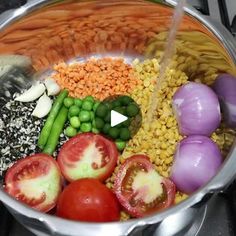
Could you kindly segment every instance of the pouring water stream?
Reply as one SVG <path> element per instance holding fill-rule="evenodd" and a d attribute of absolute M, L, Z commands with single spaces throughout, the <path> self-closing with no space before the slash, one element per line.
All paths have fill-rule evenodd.
<path fill-rule="evenodd" d="M 160 64 L 160 70 L 159 77 L 157 77 L 157 80 L 154 86 L 154 89 L 151 96 L 148 113 L 147 114 L 147 123 L 150 125 L 152 122 L 154 112 L 158 109 L 158 100 L 157 95 L 159 92 L 165 79 L 165 74 L 168 67 L 171 59 L 174 53 L 176 36 L 184 14 L 184 7 L 186 3 L 186 0 L 178 0 L 177 4 L 175 8 L 173 16 L 171 25 L 170 26 L 169 34 L 167 40 L 164 53 Z"/>

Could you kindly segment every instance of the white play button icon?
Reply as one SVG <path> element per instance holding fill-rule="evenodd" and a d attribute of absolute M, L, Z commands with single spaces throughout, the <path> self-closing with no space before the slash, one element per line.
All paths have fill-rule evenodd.
<path fill-rule="evenodd" d="M 120 113 L 113 110 L 111 110 L 111 127 L 113 127 L 127 120 L 129 118 L 121 114 Z"/>

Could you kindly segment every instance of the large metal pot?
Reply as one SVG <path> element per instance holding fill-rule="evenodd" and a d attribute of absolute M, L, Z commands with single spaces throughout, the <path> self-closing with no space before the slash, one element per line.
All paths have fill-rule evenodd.
<path fill-rule="evenodd" d="M 176 1 L 169 0 L 163 1 L 121 1 L 74 1 L 32 0 L 22 7 L 15 10 L 6 12 L 0 16 L 0 54 L 21 54 L 31 57 L 35 70 L 42 70 L 47 68 L 52 64 L 61 59 L 67 60 L 76 56 L 87 56 L 94 53 L 104 54 L 112 52 L 125 55 L 143 56 L 145 46 L 156 33 L 167 31 Z M 143 229 L 151 229 L 155 226 L 156 235 L 173 235 L 178 233 L 182 235 L 202 209 L 202 205 L 215 193 L 222 191 L 234 178 L 236 174 L 236 150 L 233 146 L 218 174 L 208 184 L 192 195 L 188 199 L 169 209 L 145 218 L 130 220 L 126 222 L 102 223 L 84 223 L 65 220 L 54 216 L 41 213 L 26 206 L 12 198 L 3 191 L 2 186 L 0 188 L 0 199 L 19 222 L 36 234 L 45 235 L 72 235 L 76 236 L 107 235 L 123 235 L 134 234 Z M 184 20 L 180 28 L 181 32 L 199 32 L 219 49 L 218 58 L 222 58 L 225 64 L 225 71 L 236 75 L 236 43 L 230 34 L 221 26 L 210 21 L 190 7 L 186 7 Z M 96 19 L 92 25 L 88 22 L 86 30 L 79 20 L 90 17 Z M 123 41 L 119 37 L 121 32 L 113 25 L 128 21 L 122 33 Z M 104 18 L 101 31 L 100 18 Z M 48 54 L 48 50 L 54 50 L 55 54 Z M 94 36 L 92 42 L 89 33 Z M 157 25 L 156 20 L 161 23 Z"/>

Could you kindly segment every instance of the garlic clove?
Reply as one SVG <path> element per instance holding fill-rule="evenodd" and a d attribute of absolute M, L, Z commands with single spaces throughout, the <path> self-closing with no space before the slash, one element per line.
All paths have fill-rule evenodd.
<path fill-rule="evenodd" d="M 50 112 L 52 105 L 52 101 L 46 94 L 45 92 L 43 95 L 44 96 L 41 96 L 37 102 L 36 106 L 33 112 L 32 111 L 32 115 L 36 117 L 41 118 L 45 116 Z"/>
<path fill-rule="evenodd" d="M 47 89 L 47 92 L 48 96 L 55 95 L 59 93 L 61 89 L 60 88 L 60 87 L 56 82 L 55 80 L 51 78 L 46 78 L 48 79 L 45 79 L 44 83 Z"/>
<path fill-rule="evenodd" d="M 15 98 L 16 101 L 25 102 L 30 102 L 35 100 L 41 96 L 45 91 L 46 90 L 45 86 L 41 83 L 35 83 L 37 84 L 30 86 L 32 87 L 27 90 L 22 94 Z"/>

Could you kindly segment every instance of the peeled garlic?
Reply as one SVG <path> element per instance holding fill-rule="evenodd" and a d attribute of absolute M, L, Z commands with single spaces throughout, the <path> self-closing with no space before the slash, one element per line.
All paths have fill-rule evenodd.
<path fill-rule="evenodd" d="M 45 79 L 44 83 L 47 89 L 48 95 L 49 96 L 58 94 L 60 91 L 61 90 L 59 85 L 51 78 L 46 78 L 48 79 Z"/>
<path fill-rule="evenodd" d="M 52 101 L 51 100 L 46 94 L 45 92 L 44 95 L 40 97 L 40 98 L 37 102 L 36 106 L 33 112 L 32 111 L 32 115 L 37 117 L 40 118 L 41 118 L 47 115 L 51 109 L 52 105 Z"/>
<path fill-rule="evenodd" d="M 25 102 L 30 102 L 35 100 L 41 96 L 45 91 L 46 89 L 44 85 L 40 83 L 36 83 L 35 85 L 31 85 L 33 86 L 22 94 L 15 98 L 16 101 Z"/>

